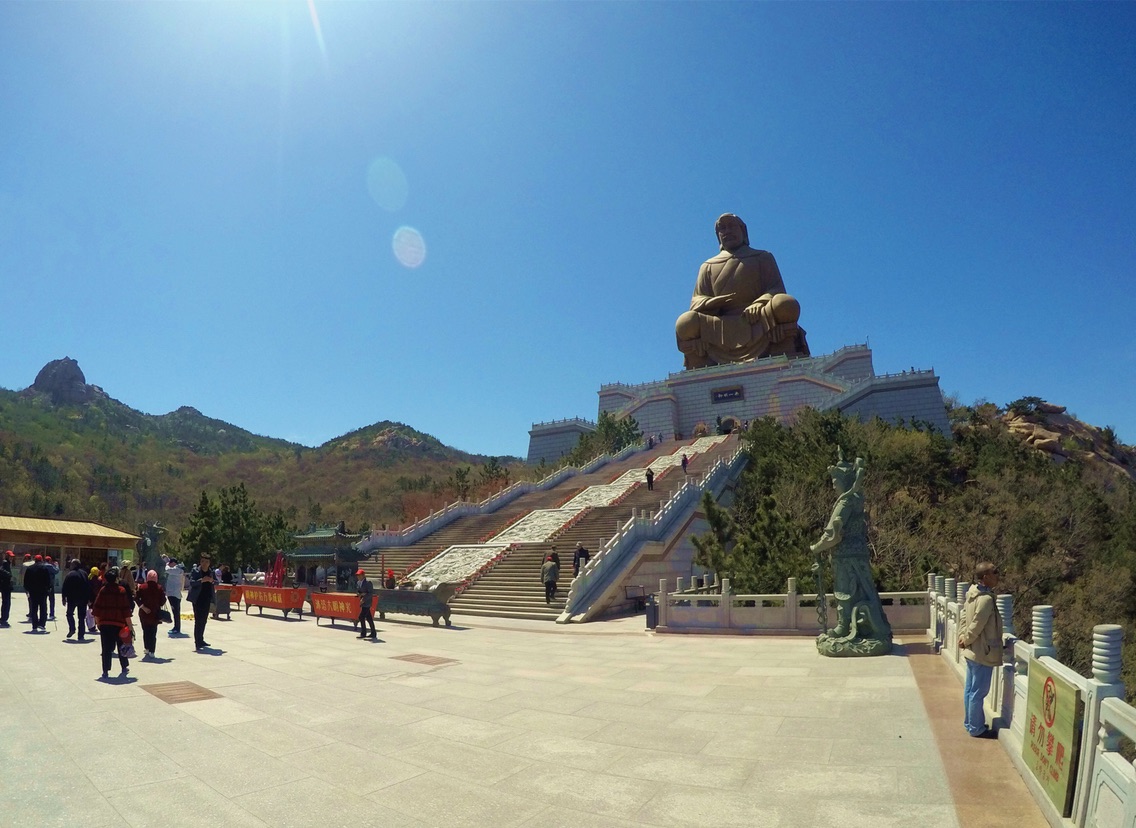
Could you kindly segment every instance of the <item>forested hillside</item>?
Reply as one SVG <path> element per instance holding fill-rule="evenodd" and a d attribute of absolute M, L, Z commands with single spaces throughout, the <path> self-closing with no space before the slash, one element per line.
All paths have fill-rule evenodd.
<path fill-rule="evenodd" d="M 162 523 L 174 538 L 186 526 L 204 491 L 214 498 L 224 489 L 242 484 L 256 509 L 266 515 L 279 513 L 291 526 L 344 521 L 351 531 L 411 521 L 461 496 L 478 497 L 507 485 L 521 467 L 517 458 L 491 458 L 463 453 L 405 425 L 385 420 L 312 448 L 257 435 L 184 406 L 166 415 L 146 415 L 116 400 L 86 381 L 73 360 L 60 360 L 45 367 L 35 385 L 19 392 L 0 390 L 0 513 L 90 519 L 132 532 L 148 521 Z M 59 382 L 41 383 L 46 373 Z"/>
<path fill-rule="evenodd" d="M 1030 608 L 1037 603 L 1055 606 L 1058 646 L 1062 660 L 1081 671 L 1089 670 L 1093 624 L 1124 623 L 1131 641 L 1136 624 L 1132 571 L 1136 563 L 1136 451 L 1118 444 L 1110 429 L 1096 429 L 1032 398 L 1012 403 L 1005 412 L 990 404 L 952 409 L 953 435 L 947 435 L 805 411 L 790 428 L 768 419 L 753 422 L 745 437 L 751 458 L 729 513 L 707 502 L 714 531 L 700 539 L 702 561 L 732 578 L 739 591 L 784 592 L 786 577 L 799 577 L 803 591 L 813 589 L 808 544 L 817 541 L 835 499 L 826 471 L 841 445 L 849 457 L 862 456 L 867 462 L 866 494 L 874 568 L 880 590 L 922 589 L 929 570 L 972 582 L 975 563 L 991 559 L 1003 572 L 1001 589 L 1014 595 L 1016 628 L 1028 631 Z M 1022 436 L 1040 430 L 1056 437 L 1057 451 Z M 1129 648 L 1128 686 L 1136 676 L 1136 648 Z"/>

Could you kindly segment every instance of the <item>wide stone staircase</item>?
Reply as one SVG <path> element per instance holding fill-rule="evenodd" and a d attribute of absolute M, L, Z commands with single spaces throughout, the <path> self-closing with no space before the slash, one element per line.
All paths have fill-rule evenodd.
<path fill-rule="evenodd" d="M 520 544 L 478 581 L 450 602 L 453 613 L 460 615 L 508 617 L 553 621 L 562 613 L 572 577 L 572 557 L 578 541 L 593 554 L 612 537 L 633 512 L 655 513 L 683 480 L 682 467 L 672 467 L 656 475 L 654 491 L 648 490 L 645 483 L 638 484 L 616 504 L 588 509 L 579 519 L 545 542 Z M 630 468 L 644 468 L 657 457 L 680 451 L 693 441 L 668 443 L 661 449 L 634 455 L 631 461 L 599 470 L 600 478 L 588 482 L 589 486 L 611 482 Z M 697 476 L 708 470 L 719 457 L 728 455 L 736 449 L 737 437 L 732 437 L 709 451 L 694 455 L 688 466 L 688 475 Z M 554 549 L 561 559 L 557 598 L 546 605 L 540 571 L 544 560 Z M 576 478 L 573 482 L 578 485 L 584 479 Z"/>
<path fill-rule="evenodd" d="M 400 578 L 421 562 L 456 544 L 477 543 L 501 531 L 517 519 L 536 509 L 554 508 L 574 496 L 584 486 L 593 484 L 580 484 L 578 475 L 548 490 L 529 492 L 491 513 L 462 516 L 416 542 L 403 547 L 387 547 L 376 550 L 372 556 L 359 565 L 376 584 L 380 583 L 387 570 L 392 570 Z"/>

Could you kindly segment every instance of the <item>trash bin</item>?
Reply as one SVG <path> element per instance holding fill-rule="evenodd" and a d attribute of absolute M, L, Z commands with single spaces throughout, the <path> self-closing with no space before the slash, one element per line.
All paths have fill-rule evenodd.
<path fill-rule="evenodd" d="M 649 594 L 646 599 L 645 616 L 646 614 L 646 629 L 656 629 L 658 620 L 658 611 L 657 598 L 655 594 Z"/>
<path fill-rule="evenodd" d="M 213 612 L 212 617 L 217 620 L 221 614 L 226 615 L 227 620 L 231 620 L 231 601 L 230 603 L 232 585 L 217 585 L 214 594 Z"/>

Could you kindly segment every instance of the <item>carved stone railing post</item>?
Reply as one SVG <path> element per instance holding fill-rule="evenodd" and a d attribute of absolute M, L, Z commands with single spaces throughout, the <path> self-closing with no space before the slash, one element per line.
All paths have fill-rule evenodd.
<path fill-rule="evenodd" d="M 666 627 L 667 621 L 667 579 L 660 579 L 659 584 L 659 588 L 657 620 L 657 627 Z"/>
<path fill-rule="evenodd" d="M 955 599 L 960 607 L 960 618 L 961 616 L 961 608 L 965 603 L 967 593 L 970 587 L 970 583 L 963 581 L 959 581 L 956 585 Z"/>
<path fill-rule="evenodd" d="M 990 694 L 991 713 L 1002 720 L 1000 726 L 1005 727 L 1012 723 L 1014 704 L 1014 684 L 1015 668 L 1013 644 L 1014 640 L 1013 623 L 1013 595 L 1003 594 L 995 597 L 997 611 L 1003 623 L 1003 663 L 995 674 L 996 692 Z"/>
<path fill-rule="evenodd" d="M 732 600 L 730 579 L 724 578 L 722 581 L 722 589 L 719 601 L 719 621 L 723 626 L 724 630 L 732 628 L 732 620 L 731 616 L 732 608 Z"/>
<path fill-rule="evenodd" d="M 935 575 L 935 592 L 940 596 L 945 594 L 945 576 L 939 575 Z"/>
<path fill-rule="evenodd" d="M 949 603 L 952 602 L 957 603 L 957 584 L 958 582 L 956 578 L 946 577 L 944 584 L 944 593 Z"/>
<path fill-rule="evenodd" d="M 1035 605 L 1032 610 L 1032 619 L 1031 632 L 1034 645 L 1034 656 L 1040 658 L 1044 656 L 1055 657 L 1055 649 L 1053 645 L 1053 607 L 1049 605 Z"/>
<path fill-rule="evenodd" d="M 797 579 L 793 577 L 788 578 L 786 599 L 787 621 L 788 629 L 793 630 L 798 630 L 798 613 L 799 603 L 797 591 Z"/>
<path fill-rule="evenodd" d="M 1081 746 L 1081 758 L 1078 769 L 1071 814 L 1075 824 L 1086 825 L 1088 808 L 1092 797 L 1091 782 L 1098 758 L 1098 747 L 1101 737 L 1101 704 L 1104 699 L 1111 698 L 1125 699 L 1125 688 L 1121 680 L 1123 631 L 1120 625 L 1098 625 L 1093 628 L 1092 677 L 1086 684 L 1084 718 Z"/>

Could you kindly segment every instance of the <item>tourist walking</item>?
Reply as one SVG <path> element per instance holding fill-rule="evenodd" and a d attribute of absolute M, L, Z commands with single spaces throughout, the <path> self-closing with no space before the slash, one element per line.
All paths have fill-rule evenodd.
<path fill-rule="evenodd" d="M 90 601 L 90 586 L 86 573 L 82 572 L 80 560 L 71 560 L 70 568 L 62 583 L 61 590 L 61 599 L 66 611 L 66 618 L 68 626 L 67 640 L 73 638 L 78 631 L 78 641 L 84 641 L 87 628 L 86 623 L 86 614 Z"/>
<path fill-rule="evenodd" d="M 136 600 L 139 608 L 139 619 L 142 629 L 145 658 L 155 657 L 157 634 L 157 629 L 160 622 L 160 610 L 166 602 L 166 595 L 158 580 L 157 570 L 150 570 L 146 575 L 145 582 L 137 589 Z"/>
<path fill-rule="evenodd" d="M 199 564 L 195 566 L 190 576 L 190 584 L 188 599 L 193 608 L 194 618 L 194 634 L 195 652 L 210 646 L 204 639 L 204 633 L 214 595 L 214 576 L 211 566 L 211 558 L 207 555 L 202 555 Z"/>
<path fill-rule="evenodd" d="M 18 587 L 24 592 L 28 603 L 28 609 L 26 617 L 30 621 L 32 617 L 32 600 L 31 595 L 27 593 L 25 582 L 25 578 L 27 571 L 35 564 L 30 553 L 25 553 L 23 561 L 21 565 L 19 580 L 17 582 Z"/>
<path fill-rule="evenodd" d="M 184 567 L 174 558 L 167 560 L 165 592 L 169 603 L 172 620 L 172 629 L 168 632 L 169 636 L 181 636 L 181 598 L 184 587 L 185 575 Z"/>
<path fill-rule="evenodd" d="M 32 565 L 24 569 L 23 586 L 28 596 L 30 608 L 30 618 L 33 632 L 40 630 L 46 633 L 47 605 L 50 575 L 44 563 L 42 555 L 36 555 Z"/>
<path fill-rule="evenodd" d="M 360 568 L 356 573 L 358 579 L 356 591 L 360 602 L 360 612 L 358 620 L 360 630 L 359 639 L 367 638 L 366 625 L 370 627 L 370 639 L 375 640 L 377 636 L 373 618 L 373 604 L 374 590 L 372 582 L 366 578 L 365 570 Z"/>
<path fill-rule="evenodd" d="M 108 678 L 112 657 L 118 649 L 122 676 L 129 674 L 129 663 L 119 650 L 123 628 L 129 627 L 133 611 L 133 602 L 127 589 L 118 582 L 119 569 L 110 567 L 104 577 L 104 583 L 94 601 L 93 610 L 98 628 L 101 642 L 102 679 Z"/>
<path fill-rule="evenodd" d="M 136 597 L 137 585 L 131 567 L 131 562 L 125 561 L 119 571 L 118 582 L 128 590 L 132 600 Z"/>
<path fill-rule="evenodd" d="M 57 587 L 56 583 L 60 570 L 51 556 L 46 556 L 44 565 L 48 575 L 48 620 L 55 620 L 55 596 Z"/>
<path fill-rule="evenodd" d="M 681 464 L 684 475 L 687 473 L 689 460 L 685 452 L 681 457 Z"/>
<path fill-rule="evenodd" d="M 0 562 L 0 628 L 6 628 L 10 626 L 9 621 L 13 583 L 11 564 L 14 557 L 12 550 L 7 550 Z"/>
<path fill-rule="evenodd" d="M 648 467 L 646 470 L 645 474 L 647 486 L 648 491 L 653 491 L 654 487 L 654 482 L 655 474 L 652 468 Z"/>
<path fill-rule="evenodd" d="M 555 562 L 551 553 L 547 557 L 541 569 L 541 579 L 544 586 L 545 594 L 546 604 L 550 604 L 553 599 L 555 599 L 557 582 L 559 571 L 559 564 Z"/>
<path fill-rule="evenodd" d="M 590 554 L 587 549 L 583 546 L 582 542 L 577 542 L 576 548 L 573 554 L 573 578 L 578 577 L 580 570 L 585 567 L 590 558 Z"/>
<path fill-rule="evenodd" d="M 992 562 L 981 562 L 976 568 L 976 582 L 966 593 L 958 637 L 966 662 L 966 676 L 964 688 L 964 727 L 971 736 L 981 738 L 996 738 L 996 732 L 986 726 L 984 700 L 990 689 L 994 668 L 1001 665 L 1003 657 L 1003 625 L 992 593 L 1000 581 L 1000 572 Z"/>

